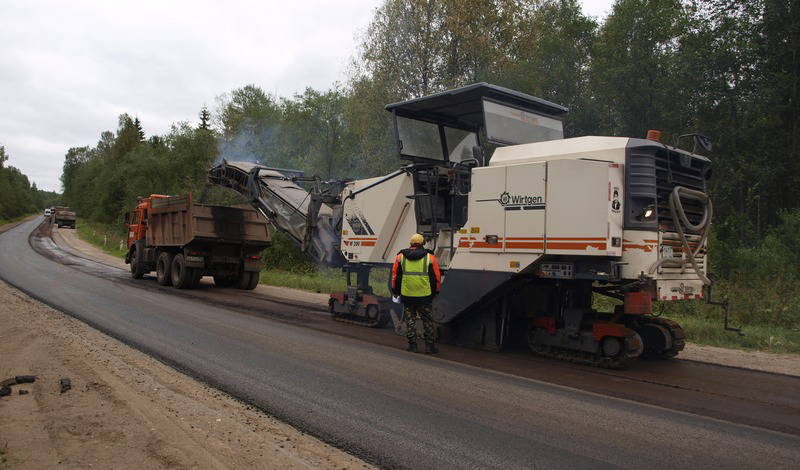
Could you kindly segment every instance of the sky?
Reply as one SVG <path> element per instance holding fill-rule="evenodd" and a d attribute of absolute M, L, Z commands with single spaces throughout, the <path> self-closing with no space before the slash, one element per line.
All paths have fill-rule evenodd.
<path fill-rule="evenodd" d="M 62 192 L 60 177 L 66 151 L 72 147 L 95 146 L 103 131 L 116 131 L 118 116 L 124 113 L 138 117 L 147 136 L 167 134 L 174 123 L 187 121 L 196 125 L 203 105 L 213 110 L 218 96 L 249 84 L 281 97 L 290 97 L 308 87 L 326 91 L 337 81 L 345 83 L 348 62 L 355 54 L 359 39 L 382 0 L 225 0 L 0 0 L 0 143 L 9 159 L 5 164 L 16 167 L 42 190 Z M 613 0 L 581 0 L 584 13 L 602 20 L 610 11 Z"/>

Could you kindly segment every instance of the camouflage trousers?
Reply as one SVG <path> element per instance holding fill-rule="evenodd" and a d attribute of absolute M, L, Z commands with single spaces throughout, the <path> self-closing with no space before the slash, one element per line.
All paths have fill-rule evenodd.
<path fill-rule="evenodd" d="M 425 341 L 431 343 L 435 341 L 434 323 L 432 317 L 432 305 L 430 303 L 423 305 L 404 305 L 404 319 L 406 323 L 406 335 L 409 342 L 416 342 L 417 332 L 416 321 L 418 316 L 422 321 Z"/>

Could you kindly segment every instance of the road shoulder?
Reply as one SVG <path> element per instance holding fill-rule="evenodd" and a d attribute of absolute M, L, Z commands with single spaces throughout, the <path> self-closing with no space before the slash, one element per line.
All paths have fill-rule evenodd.
<path fill-rule="evenodd" d="M 3 327 L 0 337 L 0 379 L 22 375 L 36 375 L 35 383 L 12 385 L 12 395 L 0 398 L 0 450 L 0 468 L 289 468 L 371 468 L 363 462 L 297 430 L 217 390 L 184 375 L 144 354 L 121 343 L 64 314 L 34 300 L 0 280 L 0 323 Z M 70 379 L 71 389 L 61 392 L 62 378 Z"/>

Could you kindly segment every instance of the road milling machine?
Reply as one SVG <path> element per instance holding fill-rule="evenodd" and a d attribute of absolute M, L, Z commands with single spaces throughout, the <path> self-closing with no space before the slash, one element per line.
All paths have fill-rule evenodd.
<path fill-rule="evenodd" d="M 330 295 L 331 312 L 336 319 L 367 325 L 378 325 L 391 301 L 374 295 L 368 281 L 371 267 L 390 265 L 414 232 L 423 234 L 443 269 L 441 291 L 434 301 L 433 312 L 440 341 L 487 349 L 500 349 L 512 343 L 526 343 L 538 355 L 607 367 L 622 367 L 627 360 L 642 355 L 669 358 L 684 348 L 684 332 L 676 322 L 653 315 L 653 303 L 700 298 L 710 282 L 706 274 L 706 241 L 713 209 L 706 189 L 712 166 L 709 158 L 660 143 L 656 138 L 594 137 L 563 138 L 564 106 L 484 82 L 437 94 L 385 106 L 393 116 L 398 154 L 404 163 L 397 171 L 379 178 L 325 183 L 319 180 L 250 163 L 225 162 L 209 171 L 210 182 L 236 190 L 319 261 L 344 268 L 348 276 L 348 291 Z M 599 312 L 593 307 L 595 294 L 618 299 L 611 312 Z M 708 150 L 708 140 L 695 135 L 695 142 Z"/>

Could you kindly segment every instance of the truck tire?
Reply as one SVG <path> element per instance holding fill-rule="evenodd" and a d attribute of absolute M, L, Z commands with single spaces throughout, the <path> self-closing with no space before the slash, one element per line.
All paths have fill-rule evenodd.
<path fill-rule="evenodd" d="M 158 284 L 164 286 L 168 286 L 172 284 L 171 274 L 174 255 L 172 253 L 162 252 L 157 259 L 156 270 Z"/>
<path fill-rule="evenodd" d="M 174 256 L 171 268 L 171 279 L 173 286 L 179 289 L 186 289 L 191 287 L 192 278 L 193 274 L 192 269 L 186 267 L 183 253 L 179 253 Z"/>
<path fill-rule="evenodd" d="M 238 279 L 236 280 L 235 287 L 239 289 L 245 290 L 249 286 L 252 272 L 241 270 Z"/>
<path fill-rule="evenodd" d="M 130 259 L 130 268 L 131 274 L 134 279 L 141 279 L 144 275 L 144 271 L 139 261 L 139 245 L 137 242 L 131 250 Z"/>
<path fill-rule="evenodd" d="M 260 272 L 251 272 L 250 282 L 248 284 L 246 288 L 246 290 L 254 290 L 258 284 L 260 279 Z"/>

